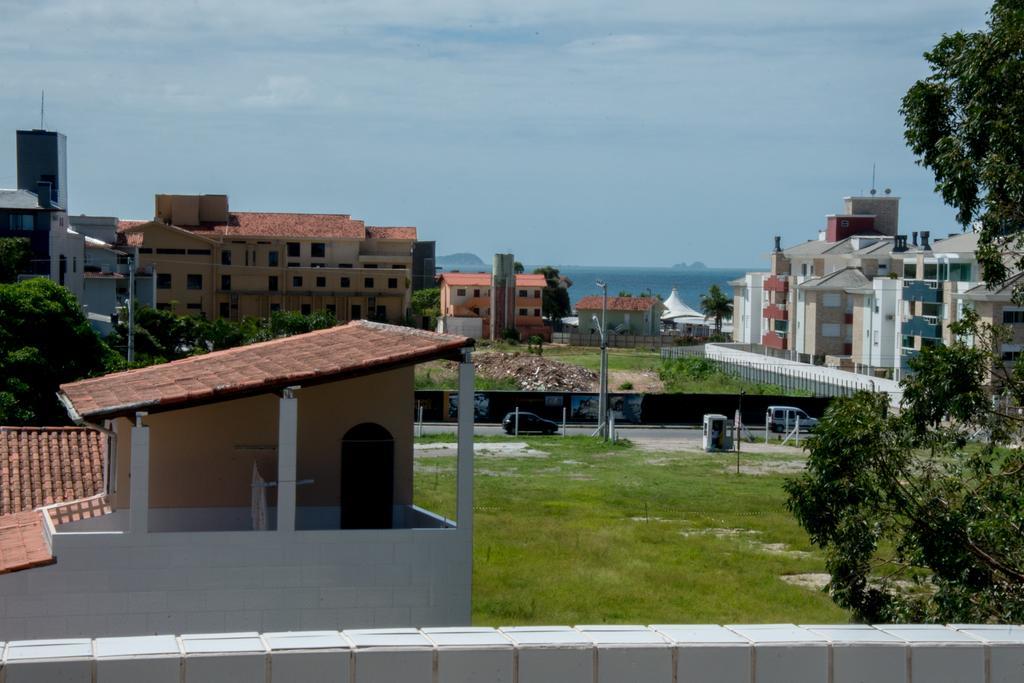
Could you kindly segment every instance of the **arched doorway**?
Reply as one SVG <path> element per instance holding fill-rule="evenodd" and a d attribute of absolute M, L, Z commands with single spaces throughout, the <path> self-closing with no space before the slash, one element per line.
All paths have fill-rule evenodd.
<path fill-rule="evenodd" d="M 388 430 L 376 423 L 362 423 L 350 429 L 343 438 L 341 457 L 341 529 L 379 529 L 392 527 L 394 491 L 394 439 Z"/>

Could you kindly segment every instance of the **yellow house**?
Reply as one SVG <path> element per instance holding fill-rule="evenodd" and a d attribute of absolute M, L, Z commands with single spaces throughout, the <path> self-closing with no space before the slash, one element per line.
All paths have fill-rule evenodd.
<path fill-rule="evenodd" d="M 46 619 L 32 619 L 42 607 L 0 613 L 0 632 L 35 637 L 270 630 L 469 624 L 471 595 L 473 378 L 470 339 L 366 321 L 61 385 L 60 397 L 73 420 L 110 440 L 101 465 L 95 457 L 64 458 L 62 488 L 88 498 L 61 501 L 61 507 L 89 505 L 90 514 L 54 516 L 45 507 L 0 517 L 0 531 L 17 521 L 17 535 L 34 534 L 31 548 L 10 533 L 0 534 L 0 554 L 33 552 L 13 573 L 0 574 L 0 603 L 15 599 L 46 608 Z M 413 463 L 414 364 L 439 359 L 459 362 L 459 441 L 451 506 L 431 511 L 417 505 Z"/>
<path fill-rule="evenodd" d="M 410 312 L 412 249 L 417 237 L 416 227 L 375 227 L 343 214 L 230 212 L 227 195 L 156 195 L 155 218 L 150 221 L 121 221 L 118 228 L 124 239 L 138 245 L 141 265 L 156 267 L 156 307 L 180 313 L 235 320 L 250 316 L 267 317 L 274 311 L 327 312 L 341 321 L 365 319 L 401 323 Z"/>

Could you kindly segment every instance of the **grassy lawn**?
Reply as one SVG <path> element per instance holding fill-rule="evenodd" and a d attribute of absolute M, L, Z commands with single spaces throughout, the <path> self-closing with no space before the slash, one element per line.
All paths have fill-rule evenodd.
<path fill-rule="evenodd" d="M 543 455 L 477 454 L 475 479 L 474 622 L 479 625 L 617 623 L 845 622 L 849 617 L 821 593 L 784 583 L 780 574 L 822 572 L 825 564 L 784 506 L 783 475 L 730 473 L 731 456 L 678 452 L 646 452 L 627 443 L 611 446 L 586 437 L 520 438 Z M 454 456 L 416 458 L 416 505 L 454 516 Z M 743 462 L 771 472 L 774 463 L 799 458 L 798 454 L 743 455 Z M 418 441 L 452 441 L 453 436 L 443 434 Z M 478 437 L 478 443 L 516 439 Z"/>

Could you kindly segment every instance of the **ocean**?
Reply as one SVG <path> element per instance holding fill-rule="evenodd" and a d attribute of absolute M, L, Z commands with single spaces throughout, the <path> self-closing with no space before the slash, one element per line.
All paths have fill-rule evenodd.
<path fill-rule="evenodd" d="M 573 305 L 584 296 L 601 294 L 601 290 L 596 284 L 597 279 L 607 282 L 608 296 L 617 296 L 622 290 L 635 295 L 648 291 L 667 299 L 673 287 L 678 288 L 678 294 L 683 301 L 696 310 L 700 311 L 700 296 L 708 291 L 711 285 L 717 284 L 728 297 L 732 298 L 732 289 L 727 282 L 743 275 L 748 270 L 743 268 L 727 269 L 710 268 L 706 269 L 677 269 L 660 267 L 582 266 L 557 266 L 561 274 L 572 280 L 573 284 L 569 291 Z M 531 272 L 536 266 L 527 264 L 525 272 Z"/>

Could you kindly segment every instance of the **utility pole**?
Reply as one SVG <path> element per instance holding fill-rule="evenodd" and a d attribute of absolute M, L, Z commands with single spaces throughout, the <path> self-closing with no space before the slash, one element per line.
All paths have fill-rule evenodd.
<path fill-rule="evenodd" d="M 599 425 L 598 430 L 602 437 L 607 438 L 608 398 L 608 368 L 606 334 L 607 290 L 607 283 L 599 280 L 595 282 L 603 290 L 602 311 L 600 326 L 601 359 L 600 367 Z"/>
<path fill-rule="evenodd" d="M 128 363 L 131 364 L 134 360 L 134 311 L 135 289 L 135 257 L 130 255 L 128 258 L 129 274 L 128 303 L 128 328 L 127 341 L 128 343 L 127 356 Z"/>

